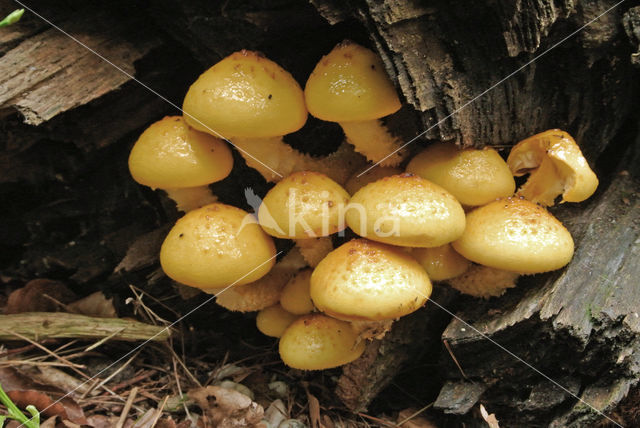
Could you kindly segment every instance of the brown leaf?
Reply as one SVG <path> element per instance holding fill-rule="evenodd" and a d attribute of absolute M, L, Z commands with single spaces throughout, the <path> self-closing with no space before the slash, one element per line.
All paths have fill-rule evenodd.
<path fill-rule="evenodd" d="M 195 401 L 211 420 L 211 426 L 222 428 L 249 427 L 257 427 L 263 417 L 264 411 L 262 407 L 240 392 L 216 386 L 209 386 L 205 388 L 193 389 L 186 394 Z"/>
<path fill-rule="evenodd" d="M 9 295 L 4 314 L 14 314 L 26 312 L 55 312 L 60 310 L 60 306 L 51 299 L 46 297 L 46 295 L 66 305 L 77 297 L 66 285 L 60 282 L 47 279 L 35 279 L 30 281 L 23 287 L 14 291 Z"/>
<path fill-rule="evenodd" d="M 400 411 L 397 419 L 397 424 L 404 428 L 438 428 L 434 423 L 423 416 L 418 415 L 414 416 L 418 410 L 413 408 L 409 408 L 404 410 Z"/>
<path fill-rule="evenodd" d="M 65 397 L 65 392 L 57 388 L 36 382 L 23 375 L 16 369 L 10 367 L 0 368 L 0 383 L 7 394 L 18 407 L 23 408 L 29 405 L 33 405 L 47 417 L 57 416 L 79 424 L 85 424 L 86 420 L 83 412 L 79 405 L 69 396 Z"/>
<path fill-rule="evenodd" d="M 117 318 L 117 313 L 113 304 L 113 299 L 107 299 L 102 292 L 98 291 L 88 296 L 74 302 L 68 305 L 69 310 L 74 313 L 101 318 Z"/>
<path fill-rule="evenodd" d="M 129 248 L 124 258 L 115 269 L 116 274 L 123 271 L 127 272 L 136 271 L 150 266 L 158 262 L 158 258 L 161 246 L 168 231 L 168 227 L 164 227 L 139 236 L 132 244 Z"/>
<path fill-rule="evenodd" d="M 113 428 L 117 423 L 119 419 L 119 416 L 107 416 L 96 414 L 98 415 L 92 415 L 87 417 L 87 421 L 86 425 L 93 428 Z"/>
<path fill-rule="evenodd" d="M 496 418 L 495 414 L 489 414 L 488 412 L 482 404 L 480 404 L 480 411 L 483 418 L 486 421 L 490 428 L 499 428 L 498 420 Z"/>
<path fill-rule="evenodd" d="M 312 428 L 318 428 L 321 426 L 320 421 L 320 406 L 319 401 L 314 395 L 307 391 L 308 402 L 309 406 L 309 414 Z"/>

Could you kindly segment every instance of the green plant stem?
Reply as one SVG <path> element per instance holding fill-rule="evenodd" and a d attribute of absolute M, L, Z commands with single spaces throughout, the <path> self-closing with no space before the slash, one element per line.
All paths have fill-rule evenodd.
<path fill-rule="evenodd" d="M 19 21 L 22 16 L 24 12 L 24 9 L 18 9 L 16 10 L 15 10 L 4 18 L 0 23 L 0 28 L 3 27 L 13 24 Z"/>
<path fill-rule="evenodd" d="M 8 415 L 0 417 L 0 426 L 2 426 L 7 417 L 21 423 L 28 428 L 39 428 L 40 424 L 40 416 L 38 410 L 32 405 L 27 406 L 27 411 L 31 414 L 31 418 L 27 417 L 13 402 L 0 385 L 0 402 L 6 406 L 8 411 Z"/>

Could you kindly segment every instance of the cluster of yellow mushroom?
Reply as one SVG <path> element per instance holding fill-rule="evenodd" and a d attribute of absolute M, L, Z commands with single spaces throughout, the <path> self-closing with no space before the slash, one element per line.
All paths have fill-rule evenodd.
<path fill-rule="evenodd" d="M 541 205 L 552 205 L 557 196 L 574 203 L 593 194 L 598 183 L 574 140 L 563 131 L 551 130 L 517 143 L 506 162 L 494 149 L 461 149 L 446 143 L 432 144 L 400 168 L 408 153 L 378 119 L 396 112 L 402 106 L 377 54 L 352 42 L 344 42 L 320 60 L 303 90 L 289 73 L 257 52 L 239 51 L 227 57 L 202 74 L 185 95 L 182 116 L 165 118 L 149 127 L 136 142 L 129 159 L 131 174 L 138 183 L 165 190 L 186 214 L 178 220 L 163 243 L 159 259 L 165 274 L 176 281 L 217 295 L 217 303 L 235 311 L 258 311 L 256 325 L 264 334 L 280 338 L 279 349 L 284 363 L 298 369 L 325 369 L 345 364 L 361 356 L 367 339 L 383 336 L 393 321 L 422 307 L 430 296 L 433 281 L 446 281 L 462 292 L 482 297 L 496 296 L 513 286 L 518 275 L 550 271 L 568 264 L 573 254 L 573 242 L 568 230 Z M 231 151 L 222 136 L 267 180 L 276 183 L 264 197 L 256 216 L 218 201 L 207 185 L 225 178 L 232 169 Z M 347 142 L 334 154 L 319 159 L 303 154 L 283 142 L 281 137 L 298 130 L 305 124 L 308 112 L 322 120 L 337 122 L 343 128 Z M 277 262 L 273 238 L 294 240 L 297 245 Z M 348 228 L 360 237 L 333 248 L 332 234 L 342 234 Z M 517 192 L 514 177 L 528 173 L 532 176 Z M 362 175 L 368 161 L 379 165 Z"/>

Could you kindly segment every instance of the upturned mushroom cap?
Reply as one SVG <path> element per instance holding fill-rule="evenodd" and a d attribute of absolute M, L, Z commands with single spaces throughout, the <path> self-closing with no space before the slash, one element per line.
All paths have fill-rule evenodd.
<path fill-rule="evenodd" d="M 449 243 L 442 246 L 430 248 L 420 248 L 412 249 L 410 253 L 420 264 L 426 271 L 429 277 L 433 281 L 441 281 L 456 277 L 464 273 L 472 263 L 455 251 Z"/>
<path fill-rule="evenodd" d="M 310 280 L 313 269 L 304 269 L 296 274 L 285 286 L 280 297 L 280 303 L 283 308 L 289 312 L 294 314 L 301 315 L 312 312 L 314 308 L 310 293 Z"/>
<path fill-rule="evenodd" d="M 400 168 L 380 166 L 376 166 L 369 170 L 367 172 L 360 176 L 362 170 L 359 170 L 347 180 L 344 186 L 345 190 L 351 195 L 355 194 L 359 190 L 363 187 L 382 178 L 394 175 L 402 174 L 403 172 Z"/>
<path fill-rule="evenodd" d="M 275 305 L 270 306 L 259 311 L 256 318 L 256 325 L 259 331 L 268 336 L 280 338 L 288 326 L 299 317 L 298 316 L 288 312 L 278 304 Z"/>
<path fill-rule="evenodd" d="M 407 172 L 418 175 L 441 186 L 455 196 L 461 204 L 469 206 L 480 206 L 499 198 L 513 195 L 515 190 L 515 181 L 507 164 L 497 152 L 490 148 L 480 149 L 459 149 L 452 143 L 436 143 L 427 148 L 412 159 L 407 166 Z"/>
<path fill-rule="evenodd" d="M 282 136 L 300 129 L 305 123 L 307 115 L 302 89 L 292 76 L 277 64 L 257 52 L 242 50 L 225 58 L 204 72 L 189 89 L 184 99 L 183 108 L 186 121 L 195 128 L 201 131 L 228 138 L 235 137 L 265 137 Z"/>
<path fill-rule="evenodd" d="M 233 158 L 230 150 L 225 142 L 208 134 L 197 131 L 189 126 L 180 116 L 171 116 L 154 123 L 141 134 L 131 151 L 128 162 L 131 174 L 135 181 L 153 188 L 168 189 L 202 186 L 224 179 L 229 175 L 233 165 Z"/>
<path fill-rule="evenodd" d="M 160 262 L 165 273 L 171 278 L 181 283 L 205 290 L 225 287 L 231 284 L 245 284 L 255 281 L 269 272 L 275 263 L 275 247 L 272 239 L 253 221 L 246 221 L 253 218 L 249 214 L 239 208 L 219 203 L 214 203 L 191 211 L 178 220 L 165 239 L 160 251 Z"/>
<path fill-rule="evenodd" d="M 304 91 L 307 107 L 312 115 L 322 120 L 338 122 L 373 120 L 389 115 L 399 110 L 401 105 L 393 85 L 385 71 L 384 66 L 379 56 L 370 50 L 350 41 L 346 41 L 339 44 L 327 55 L 322 58 L 313 71 L 306 84 Z"/>
<path fill-rule="evenodd" d="M 550 207 L 560 194 L 563 198 L 561 202 L 580 202 L 591 196 L 595 191 L 598 185 L 598 180 L 595 174 L 591 169 L 574 139 L 567 133 L 561 130 L 555 129 L 537 134 L 522 141 L 512 148 L 507 161 L 508 165 L 515 176 L 522 176 L 529 173 L 531 174 L 526 183 L 519 189 L 518 194 L 530 200 Z"/>
<path fill-rule="evenodd" d="M 268 234 L 280 238 L 286 238 L 303 239 L 330 235 L 346 228 L 343 216 L 349 199 L 349 194 L 338 184 L 323 174 L 307 171 L 302 171 L 294 173 L 280 181 L 266 194 L 258 212 L 259 223 Z"/>
<path fill-rule="evenodd" d="M 460 237 L 465 227 L 465 213 L 459 202 L 451 194 L 441 187 L 419 176 L 408 174 L 401 174 L 381 179 L 362 188 L 352 196 L 346 214 L 347 225 L 358 235 L 373 240 L 399 246 L 420 247 L 436 247 L 452 241 Z"/>
<path fill-rule="evenodd" d="M 346 243 L 330 253 L 315 269 L 311 277 L 310 293 L 315 306 L 321 311 L 336 318 L 347 320 L 381 320 L 397 318 L 415 311 L 425 303 L 432 291 L 431 283 L 425 271 L 411 256 L 401 249 L 363 239 L 356 239 Z"/>
<path fill-rule="evenodd" d="M 361 356 L 365 348 L 365 342 L 358 340 L 358 334 L 348 322 L 342 321 L 320 314 L 310 314 L 299 318 L 286 329 L 279 342 L 279 351 L 281 358 L 286 365 L 300 370 L 321 370 L 340 366 L 348 363 Z"/>
<path fill-rule="evenodd" d="M 474 210 L 467 215 L 467 226 L 461 238 L 452 243 L 454 249 L 468 259 L 480 264 L 500 269 L 522 273 L 539 273 L 558 269 L 568 264 L 573 255 L 574 243 L 568 230 L 552 215 L 544 208 L 522 198 L 510 197 L 496 201 Z"/>

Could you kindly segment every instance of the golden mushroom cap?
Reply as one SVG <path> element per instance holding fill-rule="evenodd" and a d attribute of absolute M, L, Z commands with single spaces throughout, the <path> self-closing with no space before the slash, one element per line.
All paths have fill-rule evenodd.
<path fill-rule="evenodd" d="M 522 273 L 539 273 L 558 269 L 568 264 L 573 255 L 574 243 L 569 231 L 552 215 L 544 208 L 522 198 L 512 197 L 496 201 L 474 210 L 467 215 L 467 226 L 461 238 L 451 244 L 454 249 L 468 259 L 480 264 L 499 269 Z"/>
<path fill-rule="evenodd" d="M 312 312 L 314 308 L 310 293 L 310 280 L 313 269 L 304 269 L 296 274 L 284 287 L 280 299 L 280 303 L 283 308 L 289 312 L 294 314 L 301 315 Z"/>
<path fill-rule="evenodd" d="M 129 169 L 134 180 L 139 183 L 154 188 L 169 189 L 202 186 L 222 180 L 228 176 L 233 166 L 233 158 L 229 148 L 225 142 L 208 134 L 197 131 L 189 126 L 181 116 L 168 116 L 148 127 L 140 136 L 133 147 L 129 156 Z"/>
<path fill-rule="evenodd" d="M 350 323 L 332 318 L 322 314 L 311 314 L 300 317 L 287 328 L 281 337 L 279 344 L 279 351 L 281 358 L 286 365 L 300 370 L 321 370 L 340 366 L 348 363 L 361 356 L 365 348 L 365 342 L 360 340 L 357 333 L 352 327 Z"/>
<path fill-rule="evenodd" d="M 363 239 L 355 239 L 344 244 L 327 255 L 315 269 L 311 277 L 310 293 L 315 306 L 321 311 L 333 317 L 346 320 L 381 320 L 397 318 L 408 314 L 418 309 L 426 302 L 432 291 L 431 283 L 424 269 L 411 256 L 401 249 Z"/>
<path fill-rule="evenodd" d="M 382 61 L 378 55 L 370 50 L 350 41 L 346 41 L 339 44 L 317 64 L 306 84 L 304 92 L 308 110 L 313 116 L 326 121 L 340 122 L 374 120 L 391 114 L 399 110 L 401 105 L 394 86 L 386 73 Z"/>
<path fill-rule="evenodd" d="M 293 314 L 283 309 L 281 305 L 278 304 L 270 306 L 259 311 L 256 318 L 256 324 L 259 331 L 268 336 L 277 338 L 281 337 L 284 332 L 289 325 L 298 318 L 298 315 Z"/>
<path fill-rule="evenodd" d="M 459 202 L 451 194 L 441 187 L 419 176 L 408 174 L 401 174 L 381 179 L 362 188 L 352 196 L 346 214 L 347 225 L 358 235 L 373 240 L 399 246 L 420 247 L 436 247 L 452 241 L 460 237 L 465 227 L 465 213 Z"/>
<path fill-rule="evenodd" d="M 350 195 L 338 184 L 323 174 L 309 171 L 300 171 L 292 174 L 280 181 L 266 194 L 258 211 L 259 223 L 268 234 L 280 238 L 303 239 L 330 235 L 345 229 L 344 214 Z"/>
<path fill-rule="evenodd" d="M 359 176 L 363 172 L 359 171 L 348 179 L 344 186 L 345 190 L 351 195 L 355 194 L 359 190 L 363 187 L 382 178 L 403 173 L 403 171 L 399 168 L 384 166 L 376 166 Z"/>
<path fill-rule="evenodd" d="M 219 203 L 214 203 L 191 211 L 178 220 L 165 239 L 161 248 L 160 259 L 163 270 L 170 278 L 187 285 L 205 290 L 225 287 L 232 284 L 245 284 L 255 281 L 268 273 L 275 263 L 275 247 L 272 239 L 261 229 L 252 216 L 239 208 Z"/>
<path fill-rule="evenodd" d="M 471 262 L 455 251 L 449 243 L 442 246 L 430 248 L 420 248 L 412 249 L 410 253 L 420 264 L 426 271 L 429 277 L 433 281 L 441 281 L 456 277 L 465 272 L 471 264 Z"/>
<path fill-rule="evenodd" d="M 590 197 L 596 190 L 599 182 L 597 177 L 588 164 L 575 140 L 567 132 L 557 129 L 553 129 L 535 135 L 520 142 L 512 148 L 507 160 L 508 165 L 515 176 L 531 174 L 526 183 L 519 189 L 518 194 L 533 202 L 548 206 L 554 205 L 555 199 L 561 194 L 563 198 L 561 202 L 580 202 Z"/>
<path fill-rule="evenodd" d="M 459 149 L 452 143 L 437 143 L 430 146 L 413 158 L 406 167 L 407 172 L 418 175 L 444 188 L 456 197 L 461 204 L 468 206 L 478 206 L 486 204 L 496 199 L 513 195 L 515 191 L 515 181 L 507 164 L 495 150 L 490 148 L 478 149 Z"/>
<path fill-rule="evenodd" d="M 201 131 L 228 138 L 235 137 L 270 137 L 286 135 L 300 129 L 306 121 L 307 115 L 302 89 L 292 76 L 280 66 L 257 52 L 242 50 L 225 58 L 204 72 L 190 87 L 183 102 L 183 109 L 186 121 L 195 128 Z"/>

